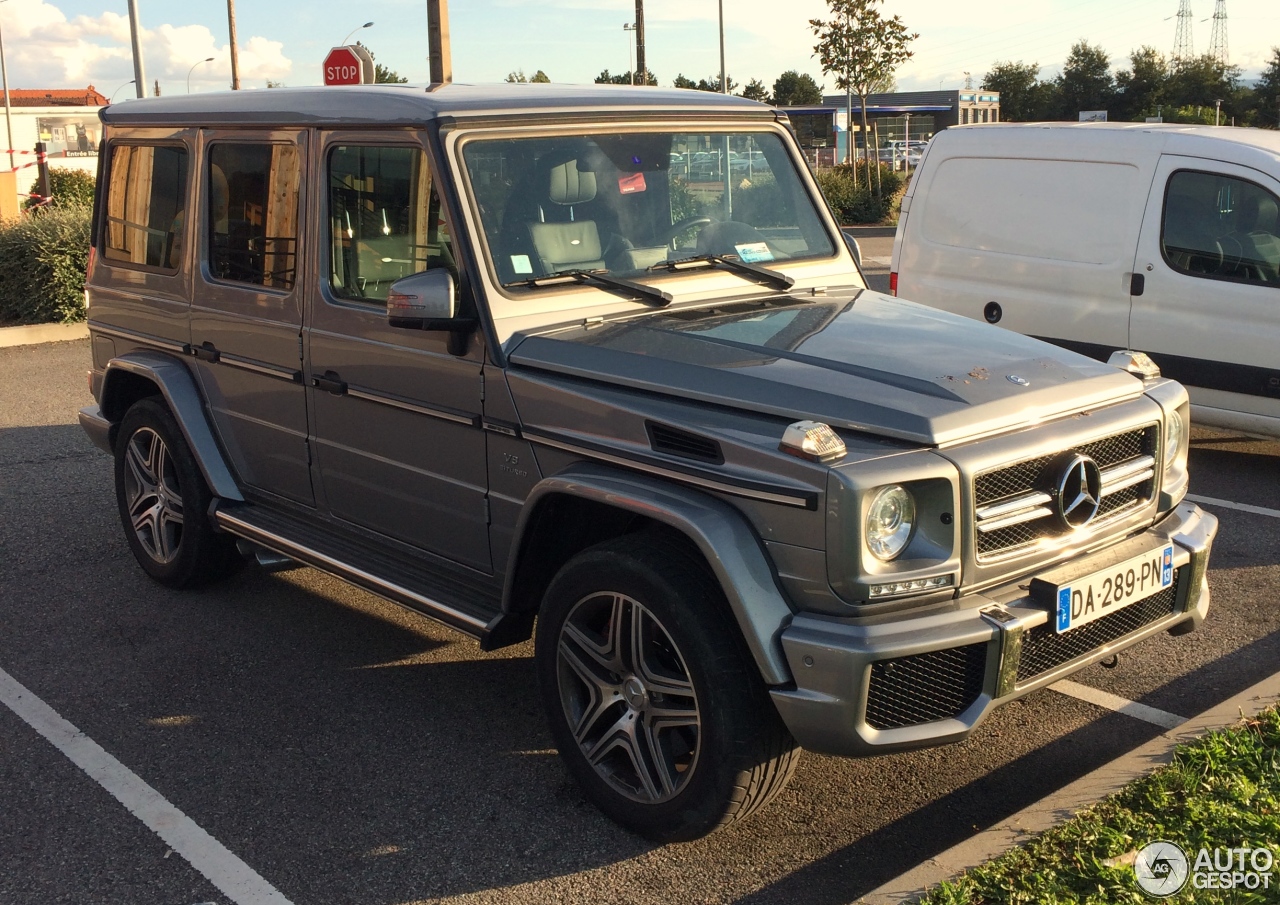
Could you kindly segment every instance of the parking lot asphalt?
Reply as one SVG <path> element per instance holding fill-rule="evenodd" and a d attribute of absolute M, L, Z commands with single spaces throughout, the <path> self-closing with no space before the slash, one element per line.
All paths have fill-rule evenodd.
<path fill-rule="evenodd" d="M 585 801 L 559 764 L 537 704 L 529 645 L 486 654 L 460 635 L 308 568 L 269 574 L 251 566 L 226 583 L 195 592 L 171 592 L 146 579 L 129 554 L 116 516 L 109 458 L 92 447 L 75 423 L 75 411 L 86 403 L 87 341 L 0 349 L 0 667 L 271 884 L 284 902 L 395 905 L 420 902 L 845 903 L 1162 732 L 1160 727 L 1051 690 L 1038 691 L 997 711 L 968 742 L 943 748 L 856 761 L 806 755 L 792 784 L 761 816 L 693 844 L 657 846 L 617 828 Z M 0 706 L 0 903 L 235 903 L 11 711 Z M 1122 657 L 1113 671 L 1091 666 L 1075 680 L 1184 717 L 1207 709 L 1275 671 L 1280 652 L 1280 519 L 1209 505 L 1223 521 L 1210 570 L 1214 608 L 1201 631 L 1177 639 L 1160 635 Z M 1192 451 L 1193 494 L 1280 510 L 1280 443 L 1196 431 Z"/>

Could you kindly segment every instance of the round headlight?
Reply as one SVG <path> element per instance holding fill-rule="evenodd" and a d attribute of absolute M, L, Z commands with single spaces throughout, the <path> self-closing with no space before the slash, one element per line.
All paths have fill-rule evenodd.
<path fill-rule="evenodd" d="M 901 553 L 911 538 L 916 518 L 915 501 L 910 492 L 900 485 L 893 485 L 881 489 L 872 497 L 867 511 L 865 536 L 868 549 L 878 559 L 885 562 L 891 561 Z"/>
<path fill-rule="evenodd" d="M 1185 430 L 1185 426 L 1180 411 L 1171 411 L 1166 419 L 1165 432 L 1164 467 L 1167 469 L 1172 466 L 1180 448 Z"/>

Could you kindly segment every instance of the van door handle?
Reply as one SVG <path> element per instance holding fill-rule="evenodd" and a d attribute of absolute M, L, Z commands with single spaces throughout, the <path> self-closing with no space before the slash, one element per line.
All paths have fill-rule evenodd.
<path fill-rule="evenodd" d="M 325 372 L 323 376 L 313 376 L 311 381 L 312 386 L 338 396 L 347 394 L 347 383 L 341 380 L 336 372 L 330 370 Z"/>
<path fill-rule="evenodd" d="M 1145 278 L 1143 274 L 1135 272 L 1131 274 L 1130 291 L 1130 296 L 1142 296 L 1145 286 Z"/>
<path fill-rule="evenodd" d="M 191 347 L 191 353 L 201 361 L 216 363 L 220 360 L 220 353 L 211 342 L 206 341 L 200 345 Z"/>

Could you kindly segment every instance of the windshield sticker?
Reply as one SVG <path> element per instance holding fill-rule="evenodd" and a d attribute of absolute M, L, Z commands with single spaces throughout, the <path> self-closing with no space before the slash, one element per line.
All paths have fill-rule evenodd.
<path fill-rule="evenodd" d="M 620 175 L 618 179 L 618 185 L 620 194 L 624 195 L 642 192 L 646 191 L 647 187 L 644 172 L 636 172 L 638 173 Z"/>
<path fill-rule="evenodd" d="M 533 270 L 530 258 L 527 254 L 511 255 L 511 264 L 513 271 L 517 274 L 532 274 Z"/>
<path fill-rule="evenodd" d="M 738 244 L 734 246 L 739 258 L 746 263 L 753 263 L 775 260 L 773 255 L 766 242 L 761 242 Z"/>

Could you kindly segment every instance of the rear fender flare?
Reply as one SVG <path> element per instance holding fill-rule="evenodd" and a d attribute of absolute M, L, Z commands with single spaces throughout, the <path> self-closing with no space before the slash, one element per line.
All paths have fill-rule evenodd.
<path fill-rule="evenodd" d="M 765 683 L 777 686 L 792 681 L 780 640 L 781 633 L 789 624 L 794 613 L 778 583 L 757 535 L 739 511 L 710 495 L 599 465 L 581 464 L 540 482 L 524 502 L 508 564 L 503 597 L 503 616 L 518 616 L 513 595 L 530 524 L 542 500 L 557 495 L 575 496 L 663 524 L 684 535 L 701 553 L 722 590 Z"/>
<path fill-rule="evenodd" d="M 134 351 L 113 359 L 107 365 L 102 384 L 100 403 L 102 413 L 113 425 L 118 425 L 128 407 L 134 401 L 125 391 L 125 374 L 140 377 L 155 385 L 177 421 L 214 497 L 240 502 L 244 498 L 227 464 L 210 425 L 203 399 L 193 376 L 184 362 L 168 354 L 152 351 Z"/>

